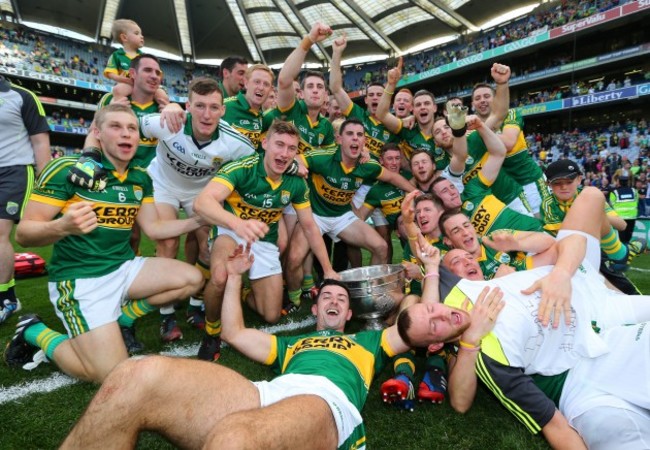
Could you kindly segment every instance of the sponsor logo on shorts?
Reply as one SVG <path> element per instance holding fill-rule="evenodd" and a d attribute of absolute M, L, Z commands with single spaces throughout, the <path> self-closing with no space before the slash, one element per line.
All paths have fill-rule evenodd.
<path fill-rule="evenodd" d="M 13 215 L 17 214 L 19 209 L 19 205 L 17 203 L 10 201 L 9 201 L 6 206 L 6 211 L 9 215 Z"/>

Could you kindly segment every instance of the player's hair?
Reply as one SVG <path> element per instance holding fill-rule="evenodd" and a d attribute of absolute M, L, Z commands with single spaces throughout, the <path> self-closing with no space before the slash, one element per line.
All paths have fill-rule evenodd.
<path fill-rule="evenodd" d="M 397 318 L 397 330 L 400 337 L 404 343 L 410 347 L 414 347 L 413 343 L 410 338 L 408 334 L 412 324 L 412 320 L 410 316 L 409 307 L 400 312 Z"/>
<path fill-rule="evenodd" d="M 223 101 L 222 94 L 221 90 L 217 81 L 212 78 L 206 77 L 199 77 L 192 80 L 189 86 L 189 99 L 192 100 L 192 94 L 194 93 L 198 95 L 208 95 L 214 92 L 217 92 L 221 98 L 222 103 Z"/>
<path fill-rule="evenodd" d="M 446 180 L 452 182 L 446 178 L 442 176 L 435 178 L 431 185 L 431 193 L 437 197 L 434 190 L 433 189 L 434 186 L 439 183 Z"/>
<path fill-rule="evenodd" d="M 413 94 L 411 90 L 407 88 L 401 88 L 396 94 L 396 95 L 400 93 L 406 93 L 413 97 Z"/>
<path fill-rule="evenodd" d="M 457 96 L 451 96 L 445 103 L 445 104 L 449 104 L 451 101 L 456 100 L 460 100 L 460 101 L 462 107 L 463 104 L 464 103 L 462 98 Z"/>
<path fill-rule="evenodd" d="M 427 201 L 431 201 L 437 209 L 443 210 L 444 206 L 440 199 L 432 193 L 431 192 L 429 193 L 424 193 L 420 195 L 417 196 L 414 200 L 414 207 L 416 207 L 420 202 Z"/>
<path fill-rule="evenodd" d="M 340 117 L 332 121 L 332 123 L 331 123 L 334 130 L 335 135 L 341 134 L 340 133 L 340 131 L 341 127 L 345 120 L 343 117 Z"/>
<path fill-rule="evenodd" d="M 275 79 L 275 76 L 272 70 L 267 66 L 263 64 L 252 64 L 254 65 L 250 65 L 246 71 L 245 76 L 246 80 L 250 79 L 254 71 L 255 71 L 259 70 L 264 71 L 271 75 L 271 79 L 272 83 Z"/>
<path fill-rule="evenodd" d="M 305 72 L 300 83 L 300 89 L 304 89 L 305 80 L 309 77 L 316 77 L 322 80 L 325 85 L 327 85 L 324 74 L 322 72 L 313 70 L 310 70 Z"/>
<path fill-rule="evenodd" d="M 220 66 L 220 74 L 223 79 L 223 71 L 227 69 L 230 73 L 237 64 L 248 65 L 248 62 L 246 58 L 239 56 L 229 56 L 223 60 Z"/>
<path fill-rule="evenodd" d="M 157 62 L 160 67 L 160 60 L 155 56 L 151 54 L 149 54 L 143 53 L 136 56 L 131 62 L 130 68 L 131 68 L 137 71 L 139 67 L 140 63 L 140 61 L 146 58 L 151 59 Z"/>
<path fill-rule="evenodd" d="M 397 151 L 401 153 L 401 151 L 398 144 L 394 142 L 388 142 L 384 144 L 380 150 L 380 155 L 382 156 L 389 151 Z"/>
<path fill-rule="evenodd" d="M 116 42 L 121 42 L 120 38 L 121 34 L 127 33 L 133 26 L 139 26 L 135 21 L 128 19 L 116 19 L 113 23 L 111 30 L 112 39 Z"/>
<path fill-rule="evenodd" d="M 371 82 L 366 86 L 366 90 L 372 87 L 379 87 L 383 89 L 384 89 L 384 85 L 382 83 L 376 82 Z"/>
<path fill-rule="evenodd" d="M 443 237 L 449 237 L 447 233 L 446 234 L 445 224 L 448 220 L 455 216 L 459 214 L 465 216 L 459 208 L 455 208 L 450 210 L 449 210 L 442 214 L 439 219 L 438 227 Z"/>
<path fill-rule="evenodd" d="M 266 135 L 267 139 L 274 134 L 287 134 L 293 136 L 300 136 L 300 133 L 296 126 L 293 123 L 277 119 L 272 122 L 272 123 L 268 130 Z"/>
<path fill-rule="evenodd" d="M 328 278 L 323 280 L 319 287 L 319 293 L 315 301 L 317 303 L 319 299 L 324 287 L 331 285 L 333 285 L 341 287 L 345 290 L 349 300 L 350 300 L 350 292 L 348 286 L 344 283 L 342 281 Z"/>
<path fill-rule="evenodd" d="M 435 97 L 433 93 L 425 89 L 421 89 L 416 92 L 413 96 L 413 102 L 417 98 L 421 96 L 429 96 L 434 104 L 434 106 L 436 102 Z"/>
<path fill-rule="evenodd" d="M 341 135 L 349 125 L 361 125 L 359 126 L 364 127 L 363 123 L 360 119 L 353 117 L 347 119 L 342 123 L 339 132 Z"/>
<path fill-rule="evenodd" d="M 110 104 L 96 111 L 94 118 L 94 124 L 98 129 L 102 127 L 106 120 L 106 116 L 111 113 L 121 112 L 129 114 L 133 116 L 137 121 L 137 118 L 130 106 L 121 104 Z"/>
<path fill-rule="evenodd" d="M 494 96 L 495 92 L 494 88 L 490 85 L 486 83 L 481 82 L 474 85 L 472 91 L 472 99 L 474 96 L 474 94 L 477 89 L 483 88 L 487 88 L 491 91 Z"/>

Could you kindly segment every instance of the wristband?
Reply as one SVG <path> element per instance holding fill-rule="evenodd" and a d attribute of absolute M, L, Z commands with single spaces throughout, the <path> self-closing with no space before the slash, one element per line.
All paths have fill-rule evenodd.
<path fill-rule="evenodd" d="M 430 277 L 439 277 L 439 273 L 437 272 L 428 272 L 424 275 L 423 280 L 424 280 Z"/>
<path fill-rule="evenodd" d="M 410 241 L 416 241 L 418 240 L 418 236 L 417 235 L 413 236 L 410 236 L 409 234 L 408 239 Z"/>
<path fill-rule="evenodd" d="M 300 44 L 301 49 L 307 52 L 311 49 L 311 47 L 314 43 L 309 36 L 305 36 L 302 40 Z"/>
<path fill-rule="evenodd" d="M 460 348 L 472 352 L 477 352 L 481 350 L 481 346 L 479 345 L 473 345 L 460 340 L 459 343 Z"/>
<path fill-rule="evenodd" d="M 390 96 L 394 95 L 394 91 L 389 91 L 386 89 L 384 89 L 383 92 L 388 95 L 392 95 Z"/>

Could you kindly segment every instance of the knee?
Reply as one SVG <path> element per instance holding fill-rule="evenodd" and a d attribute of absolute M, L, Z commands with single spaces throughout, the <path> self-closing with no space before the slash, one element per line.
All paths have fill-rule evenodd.
<path fill-rule="evenodd" d="M 132 405 L 139 403 L 139 399 L 145 400 L 150 394 L 150 390 L 154 389 L 164 381 L 164 376 L 166 372 L 166 363 L 167 358 L 158 356 L 149 356 L 142 358 L 130 358 L 119 363 L 108 375 L 105 379 L 96 397 L 96 401 L 106 401 L 126 399 L 132 401 Z"/>
<path fill-rule="evenodd" d="M 378 240 L 373 241 L 371 251 L 376 254 L 384 256 L 387 255 L 388 250 L 388 246 L 385 240 L 383 240 L 380 236 Z"/>
<path fill-rule="evenodd" d="M 586 187 L 580 192 L 579 197 L 587 199 L 595 204 L 600 204 L 604 205 L 605 201 L 605 198 L 602 192 L 598 188 L 591 186 Z"/>
<path fill-rule="evenodd" d="M 280 320 L 281 316 L 281 312 L 282 311 L 277 308 L 273 308 L 273 310 L 265 310 L 263 314 L 262 315 L 265 321 L 270 324 L 275 324 Z"/>
<path fill-rule="evenodd" d="M 199 291 L 203 287 L 204 283 L 204 279 L 203 275 L 200 270 L 192 266 L 188 266 L 186 277 L 187 277 L 186 283 L 188 287 L 188 289 L 192 291 L 188 294 L 193 294 Z"/>
<path fill-rule="evenodd" d="M 211 450 L 238 449 L 249 448 L 250 444 L 249 440 L 250 432 L 250 426 L 239 422 L 235 414 L 232 416 L 228 416 L 218 422 L 206 438 L 203 448 L 203 450 Z"/>

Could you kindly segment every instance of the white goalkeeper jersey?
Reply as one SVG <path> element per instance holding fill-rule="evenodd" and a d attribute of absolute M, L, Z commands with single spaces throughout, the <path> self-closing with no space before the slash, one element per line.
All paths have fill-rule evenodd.
<path fill-rule="evenodd" d="M 147 115 L 140 118 L 140 126 L 142 134 L 148 138 L 158 138 L 158 144 L 156 148 L 156 156 L 147 169 L 155 184 L 163 186 L 169 190 L 187 193 L 200 191 L 220 168 L 225 163 L 253 154 L 255 150 L 247 138 L 235 130 L 225 121 L 221 120 L 210 141 L 200 144 L 193 135 L 191 114 L 187 113 L 185 128 L 174 134 L 160 124 L 160 114 Z"/>

